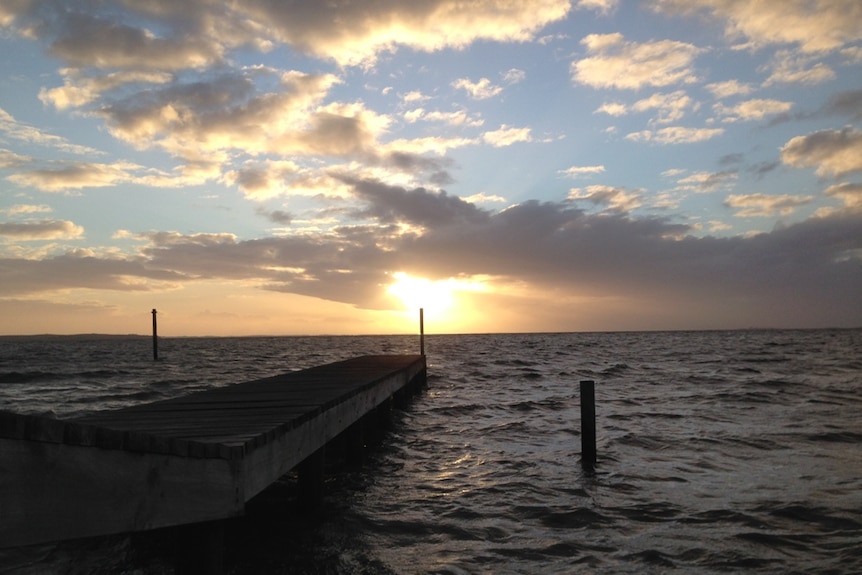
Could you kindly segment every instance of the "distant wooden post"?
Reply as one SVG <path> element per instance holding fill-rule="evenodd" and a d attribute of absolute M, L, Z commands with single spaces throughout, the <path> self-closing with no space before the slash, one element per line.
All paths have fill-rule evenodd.
<path fill-rule="evenodd" d="M 595 403 L 595 394 L 594 381 L 590 380 L 580 380 L 581 435 L 582 453 L 581 464 L 583 469 L 588 472 L 594 472 L 596 464 L 596 426 Z"/>
<path fill-rule="evenodd" d="M 153 353 L 153 357 L 154 361 L 158 361 L 158 347 L 157 324 L 157 310 L 153 308 L 152 312 L 152 331 Z"/>
<path fill-rule="evenodd" d="M 419 312 L 420 334 L 420 354 L 424 356 L 425 355 L 424 334 L 424 308 L 420 308 Z"/>

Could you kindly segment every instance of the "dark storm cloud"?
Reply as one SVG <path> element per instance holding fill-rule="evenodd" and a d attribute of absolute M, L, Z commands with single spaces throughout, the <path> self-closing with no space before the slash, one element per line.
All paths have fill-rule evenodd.
<path fill-rule="evenodd" d="M 282 225 L 287 225 L 291 223 L 293 219 L 293 215 L 288 212 L 281 210 L 268 211 L 260 208 L 257 211 L 258 214 L 262 215 L 274 223 Z"/>
<path fill-rule="evenodd" d="M 456 196 L 448 196 L 445 191 L 433 192 L 423 188 L 409 190 L 375 181 L 361 180 L 352 180 L 345 177 L 344 182 L 352 185 L 356 195 L 367 204 L 357 215 L 364 217 L 371 217 L 385 223 L 399 221 L 427 227 L 442 227 L 465 222 L 469 224 L 488 220 L 489 214 Z"/>
<path fill-rule="evenodd" d="M 862 89 L 838 93 L 831 97 L 824 109 L 824 111 L 828 113 L 848 116 L 854 120 L 862 120 Z"/>
<path fill-rule="evenodd" d="M 125 291 L 151 291 L 153 286 L 129 279 L 149 279 L 159 281 L 173 282 L 190 279 L 184 272 L 154 268 L 144 258 L 128 259 L 115 259 L 90 255 L 84 252 L 70 252 L 65 254 L 39 260 L 12 258 L 0 258 L 0 275 L 3 279 L 3 292 L 5 297 L 78 288 Z"/>
<path fill-rule="evenodd" d="M 367 308 L 381 308 L 381 294 L 395 271 L 406 271 L 434 279 L 480 274 L 528 284 L 538 299 L 544 293 L 564 293 L 627 299 L 646 309 L 701 311 L 698 316 L 745 326 L 768 323 L 773 318 L 839 325 L 862 324 L 857 294 L 862 293 L 862 214 L 849 210 L 751 237 L 699 238 L 687 235 L 687 226 L 656 218 L 634 219 L 622 213 L 590 215 L 566 203 L 527 202 L 493 214 L 444 194 L 421 189 L 408 190 L 369 182 L 355 182 L 356 191 L 368 203 L 367 214 L 381 222 L 422 223 L 425 234 L 402 234 L 397 225 L 348 226 L 325 234 L 240 241 L 230 234 L 199 234 L 153 233 L 140 236 L 150 242 L 138 260 L 125 261 L 68 255 L 39 261 L 4 259 L 0 267 L 7 293 L 30 293 L 77 286 L 104 289 L 136 289 L 134 282 L 123 282 L 124 277 L 193 281 L 197 279 L 252 280 L 265 289 L 310 295 Z"/>

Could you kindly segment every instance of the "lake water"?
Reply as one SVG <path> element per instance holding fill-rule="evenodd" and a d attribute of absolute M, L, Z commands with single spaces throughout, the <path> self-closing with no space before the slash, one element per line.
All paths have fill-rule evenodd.
<path fill-rule="evenodd" d="M 313 518 L 298 519 L 290 513 L 260 514 L 230 526 L 227 555 L 229 573 L 264 573 L 861 573 L 862 561 L 862 330 L 750 331 L 425 336 L 429 370 L 428 387 L 405 411 L 396 413 L 390 433 L 361 472 L 336 471 L 328 481 L 323 510 Z M 366 354 L 417 353 L 418 338 L 405 336 L 357 337 L 181 338 L 160 340 L 160 362 L 153 362 L 149 338 L 74 337 L 0 338 L 0 409 L 65 417 L 159 399 Z M 137 545 L 115 539 L 0 554 L 0 566 L 20 572 L 170 572 L 156 541 Z M 581 471 L 578 381 L 595 380 L 599 465 L 594 476 Z"/>

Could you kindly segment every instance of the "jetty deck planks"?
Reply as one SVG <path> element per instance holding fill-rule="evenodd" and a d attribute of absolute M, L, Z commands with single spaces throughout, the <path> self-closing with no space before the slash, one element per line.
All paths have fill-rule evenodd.
<path fill-rule="evenodd" d="M 221 519 L 242 514 L 246 502 L 345 430 L 410 385 L 424 381 L 426 366 L 424 355 L 379 355 L 362 357 L 152 403 L 65 420 L 0 412 L 0 548 L 89 536 L 136 531 Z"/>

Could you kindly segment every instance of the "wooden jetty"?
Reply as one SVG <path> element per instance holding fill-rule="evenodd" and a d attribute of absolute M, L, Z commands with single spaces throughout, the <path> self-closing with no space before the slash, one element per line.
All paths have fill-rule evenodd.
<path fill-rule="evenodd" d="M 222 387 L 172 399 L 65 420 L 0 412 L 0 547 L 11 547 L 84 537 L 131 532 L 220 520 L 243 514 L 246 502 L 300 463 L 321 472 L 324 446 L 342 433 L 361 438 L 362 424 L 393 401 L 425 383 L 426 364 L 424 355 L 376 355 L 357 358 L 259 380 Z"/>

